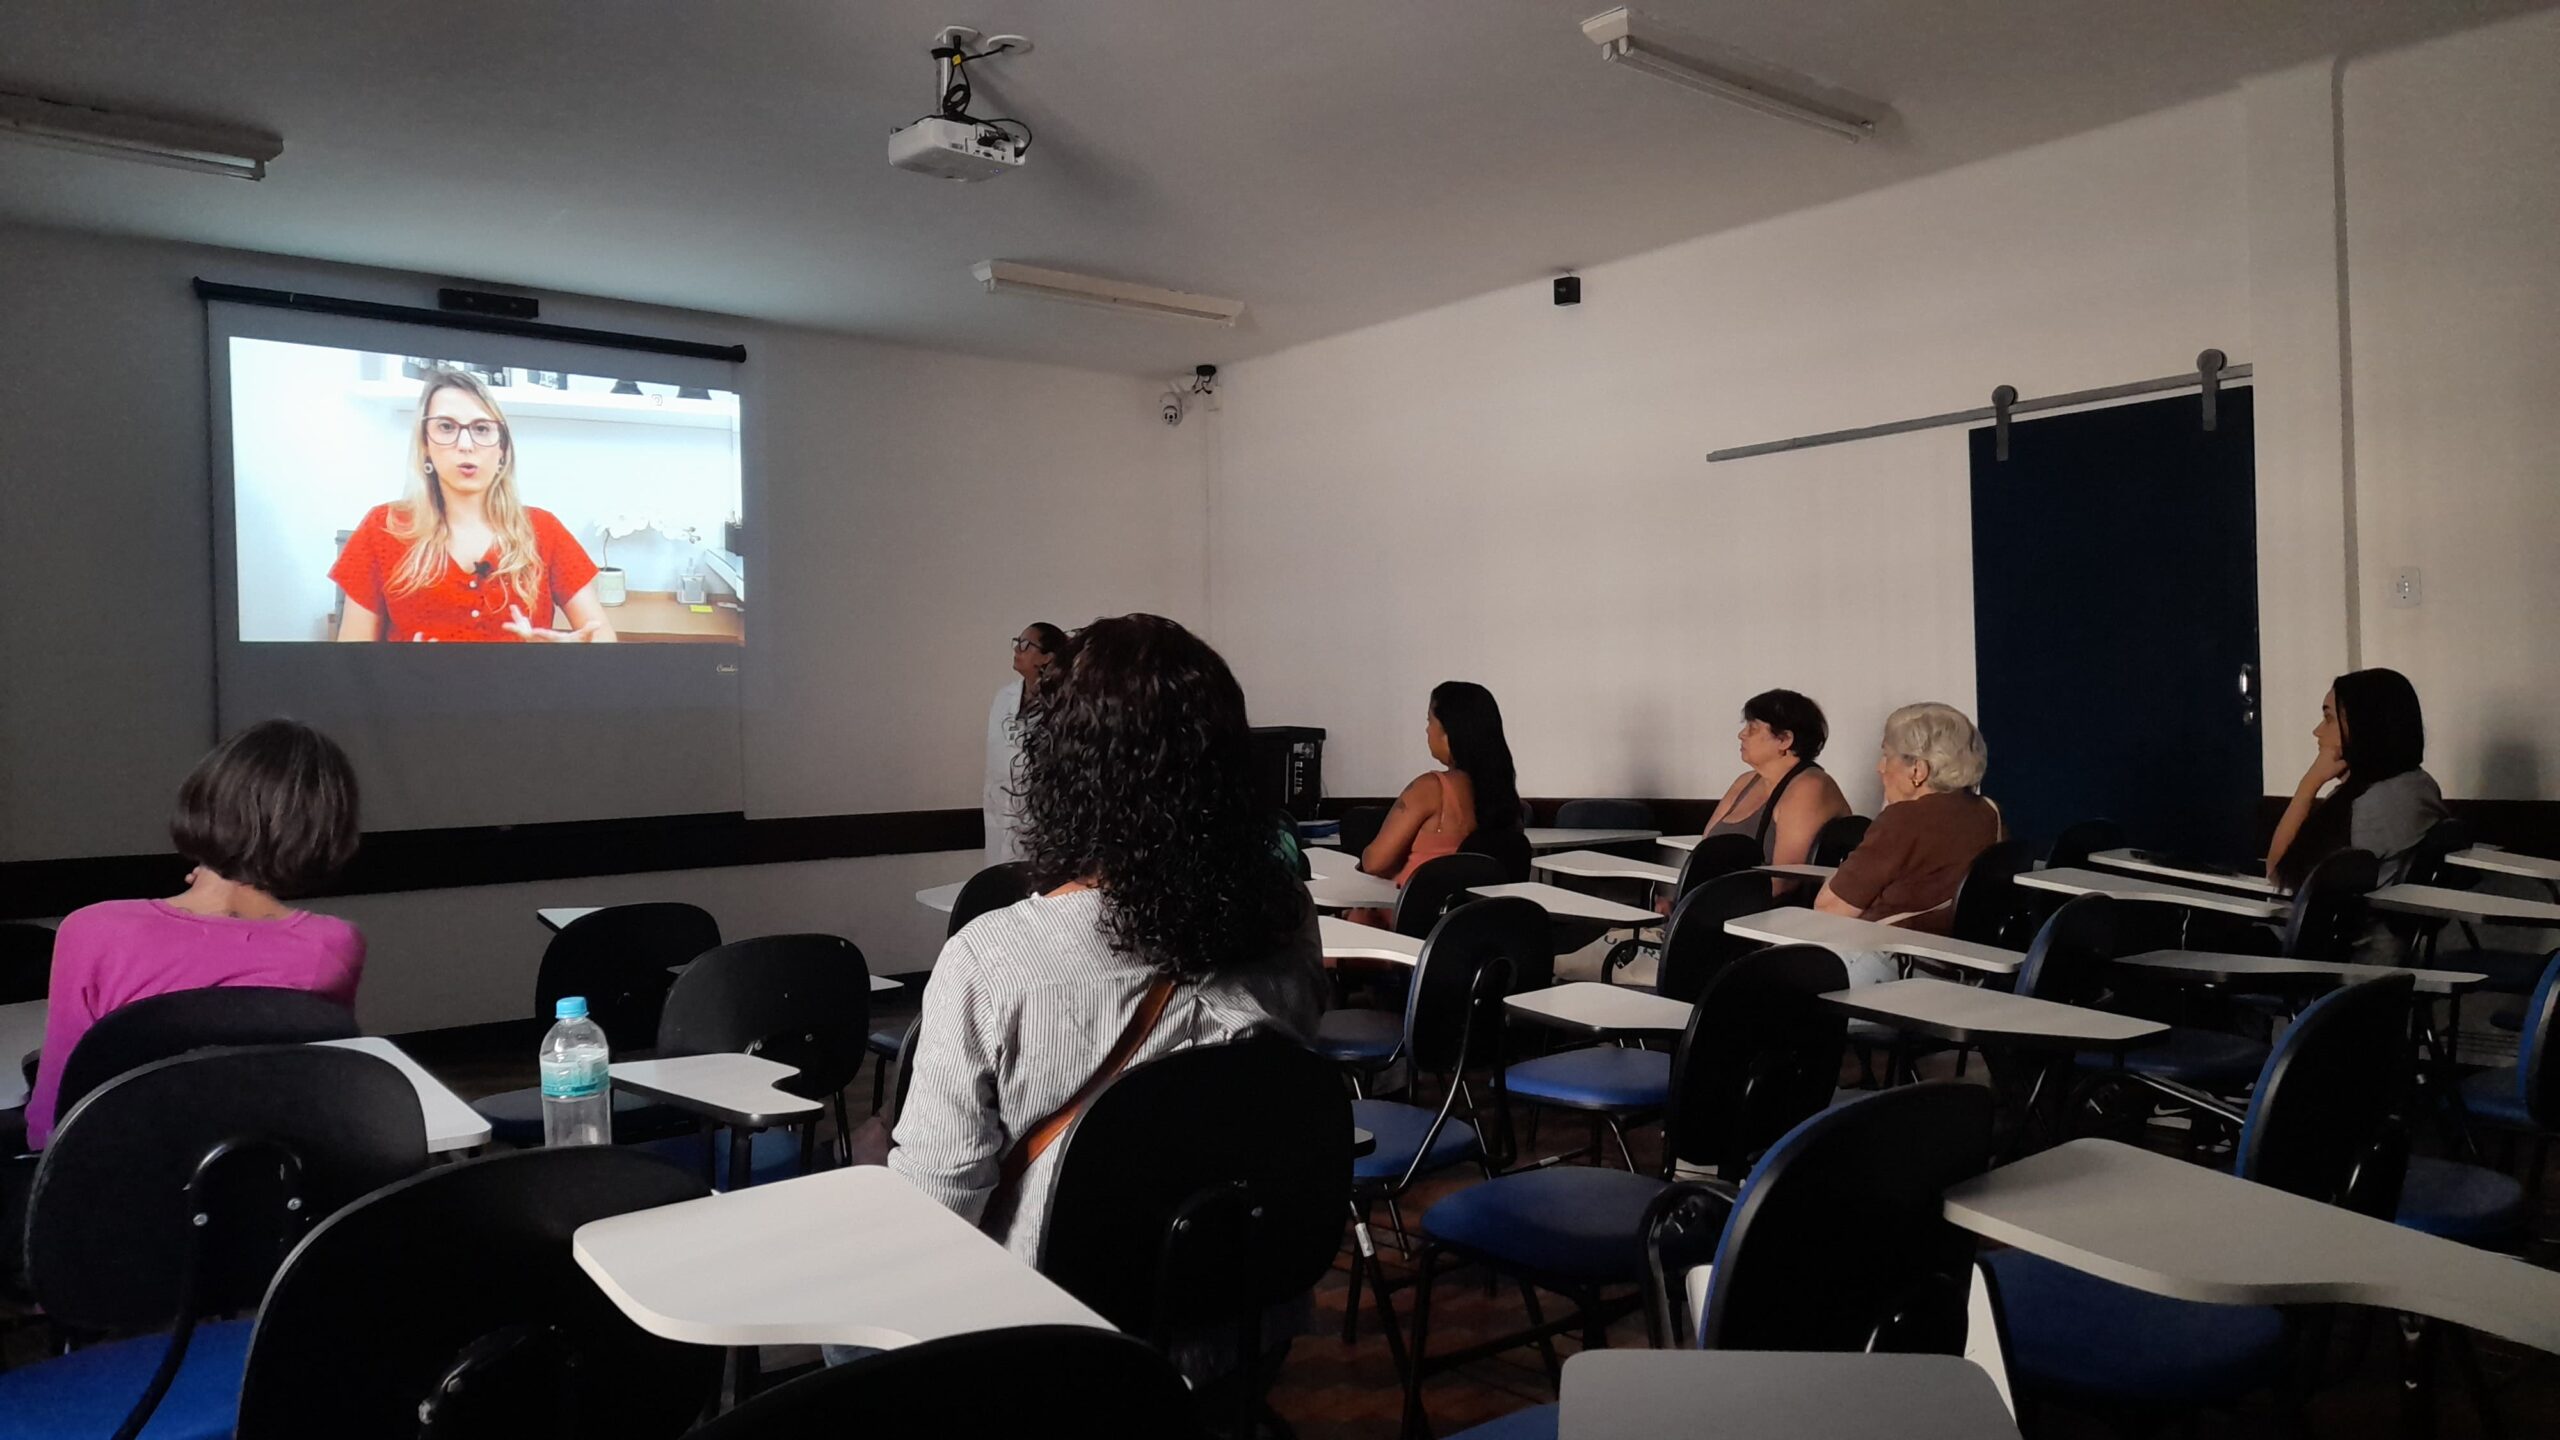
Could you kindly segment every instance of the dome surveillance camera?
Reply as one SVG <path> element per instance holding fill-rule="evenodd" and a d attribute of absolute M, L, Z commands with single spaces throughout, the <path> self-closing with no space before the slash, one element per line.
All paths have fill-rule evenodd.
<path fill-rule="evenodd" d="M 1181 397 L 1169 391 L 1160 401 L 1160 417 L 1167 426 L 1179 426 L 1184 418 L 1184 407 Z"/>

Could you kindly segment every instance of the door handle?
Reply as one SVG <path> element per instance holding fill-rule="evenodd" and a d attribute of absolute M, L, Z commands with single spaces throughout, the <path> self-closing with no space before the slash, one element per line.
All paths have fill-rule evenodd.
<path fill-rule="evenodd" d="M 2257 679 L 2257 668 L 2253 662 L 2243 662 L 2239 668 L 2237 686 L 2241 702 L 2241 723 L 2246 727 L 2254 727 L 2258 722 L 2259 701 Z"/>

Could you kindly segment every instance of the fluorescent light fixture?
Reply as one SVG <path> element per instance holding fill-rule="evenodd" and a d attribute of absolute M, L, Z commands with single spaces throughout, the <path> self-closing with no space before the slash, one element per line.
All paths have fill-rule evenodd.
<path fill-rule="evenodd" d="M 1876 120 L 1860 106 L 1816 94 L 1812 82 L 1783 80 L 1768 66 L 1731 51 L 1713 60 L 1691 52 L 1721 49 L 1692 43 L 1685 45 L 1640 31 L 1635 13 L 1621 6 L 1583 21 L 1582 29 L 1587 38 L 1599 45 L 1604 59 L 1759 113 L 1817 128 L 1854 142 L 1874 132 Z"/>
<path fill-rule="evenodd" d="M 972 273 L 988 293 L 1029 296 L 1159 317 L 1233 325 L 1246 307 L 1240 302 L 999 260 L 988 260 L 973 267 Z"/>
<path fill-rule="evenodd" d="M 255 181 L 264 178 L 267 163 L 281 155 L 284 143 L 277 136 L 232 126 L 173 120 L 0 90 L 0 137 L 162 166 Z"/>

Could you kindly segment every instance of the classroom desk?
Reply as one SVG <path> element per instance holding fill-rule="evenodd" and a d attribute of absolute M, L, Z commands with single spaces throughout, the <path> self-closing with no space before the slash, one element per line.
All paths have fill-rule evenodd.
<path fill-rule="evenodd" d="M 2121 1143 L 2080 1138 L 1951 1187 L 1943 1200 L 1947 1218 L 1968 1231 L 2117 1283 L 2184 1301 L 2249 1305 L 2351 1304 L 2413 1313 L 2560 1353 L 2560 1274 L 2510 1257 L 2426 1234 Z"/>
<path fill-rule="evenodd" d="M 1360 924 L 1333 916 L 1319 916 L 1321 952 L 1326 960 L 1366 960 L 1410 966 L 1418 963 L 1423 941 L 1391 930 Z"/>
<path fill-rule="evenodd" d="M 2256 919 L 2277 919 L 2289 913 L 2287 902 L 2273 897 L 2253 897 L 2181 886 L 2162 881 L 2073 867 L 2023 871 L 2014 878 L 2019 885 L 2075 896 L 2096 893 L 2127 900 L 2171 905 L 2193 910 L 2208 910 Z"/>
<path fill-rule="evenodd" d="M 2438 919 L 2535 927 L 2560 928 L 2560 904 L 2501 895 L 2424 885 L 2400 884 L 2379 888 L 2366 897 L 2368 904 L 2374 908 Z"/>
<path fill-rule="evenodd" d="M 605 907 L 554 907 L 537 909 L 536 914 L 542 924 L 555 933 L 564 930 L 572 923 Z"/>
<path fill-rule="evenodd" d="M 1633 844 L 1660 839 L 1660 832 L 1653 830 L 1528 827 L 1523 832 L 1533 853 L 1594 848 L 1606 845 Z"/>
<path fill-rule="evenodd" d="M 389 1039 L 370 1036 L 318 1043 L 368 1054 L 390 1063 L 408 1079 L 419 1099 L 427 1135 L 427 1149 L 431 1154 L 472 1149 L 488 1143 L 492 1129 L 484 1118 Z"/>
<path fill-rule="evenodd" d="M 775 1089 L 776 1083 L 799 1073 L 797 1068 L 757 1056 L 727 1052 L 615 1063 L 609 1067 L 613 1083 L 645 1098 L 671 1104 L 726 1124 L 752 1130 L 798 1123 L 821 1109 L 820 1102 Z"/>
<path fill-rule="evenodd" d="M 1678 1035 L 1686 1031 L 1694 1010 L 1693 1004 L 1622 986 L 1580 980 L 1510 996 L 1505 1003 L 1509 1013 L 1528 1021 L 1579 1035 L 1595 1037 Z"/>
<path fill-rule="evenodd" d="M 30 1091 L 23 1073 L 23 1058 L 41 1048 L 48 1011 L 48 1002 L 43 999 L 0 1005 L 0 1109 L 14 1109 L 26 1103 Z"/>
<path fill-rule="evenodd" d="M 1822 912 L 1805 907 L 1779 907 L 1726 922 L 1727 933 L 1772 944 L 1812 943 L 1839 952 L 1865 951 L 1907 955 L 1990 974 L 2013 975 L 2026 959 L 2022 953 L 1911 929 Z"/>
<path fill-rule="evenodd" d="M 1102 1318 L 1006 1251 L 1001 1245 L 885 1167 L 860 1165 L 588 1222 L 573 1234 L 573 1256 L 604 1294 L 642 1330 L 678 1342 L 726 1347 L 786 1344 L 833 1344 L 891 1348 L 983 1329 L 1052 1323 L 1110 1328 Z"/>
<path fill-rule="evenodd" d="M 1662 847 L 1685 853 L 1693 851 L 1703 841 L 1703 834 L 1685 834 L 1656 836 L 1656 843 Z"/>
<path fill-rule="evenodd" d="M 925 888 L 916 892 L 915 898 L 924 907 L 945 915 L 951 914 L 956 907 L 957 901 L 965 882 L 955 882 L 948 884 Z"/>
<path fill-rule="evenodd" d="M 1307 886 L 1312 902 L 1320 909 L 1376 908 L 1393 911 L 1401 893 L 1393 881 L 1359 871 L 1358 857 L 1342 851 L 1310 850 L 1303 852 L 1311 870 Z"/>
<path fill-rule="evenodd" d="M 2268 897 L 2278 897 L 2285 893 L 2281 885 L 2264 875 L 2195 868 L 2136 849 L 2121 848 L 2091 853 L 2089 860 L 2107 869 L 2160 878 L 2195 887 L 2227 890 Z"/>
<path fill-rule="evenodd" d="M 1776 876 L 1826 882 L 1836 873 L 1838 867 L 1812 864 L 1765 864 L 1751 868 L 1757 872 Z"/>
<path fill-rule="evenodd" d="M 2162 1023 L 1924 977 L 1829 992 L 1820 998 L 1851 1015 L 1896 1029 L 1965 1045 L 2040 1050 L 2131 1050 L 2168 1032 Z"/>
<path fill-rule="evenodd" d="M 2487 872 L 2538 880 L 2550 892 L 2555 900 L 2560 900 L 2560 860 L 2487 847 L 2474 847 L 2448 856 L 2449 863 Z"/>
<path fill-rule="evenodd" d="M 2284 988 L 2331 988 L 2397 974 L 2413 976 L 2417 994 L 2457 995 L 2484 983 L 2485 975 L 2468 972 L 2168 949 L 2117 958 L 2116 963 L 2207 985 L 2255 985 Z"/>
<path fill-rule="evenodd" d="M 1558 1418 L 1558 1440 L 1664 1440 L 1668 1437 L 1710 1433 L 1745 1440 L 1829 1440 L 1884 1430 L 1901 1440 L 2015 1440 L 2017 1429 L 1987 1371 L 1964 1357 L 1938 1355 L 1600 1349 L 1574 1354 L 1563 1363 Z"/>
<path fill-rule="evenodd" d="M 1599 922 L 1612 927 L 1643 928 L 1664 925 L 1666 918 L 1650 910 L 1628 906 L 1540 882 L 1528 882 L 1475 887 L 1468 893 L 1484 898 L 1522 898 L 1531 900 L 1554 917 Z"/>
<path fill-rule="evenodd" d="M 1574 850 L 1534 856 L 1530 864 L 1533 870 L 1579 878 L 1637 880 L 1660 884 L 1677 883 L 1680 871 L 1675 867 L 1588 850 Z"/>

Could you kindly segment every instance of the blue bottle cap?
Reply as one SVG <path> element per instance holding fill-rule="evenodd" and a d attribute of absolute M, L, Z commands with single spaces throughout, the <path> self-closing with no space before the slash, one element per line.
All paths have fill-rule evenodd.
<path fill-rule="evenodd" d="M 584 997 L 576 996 L 561 997 L 555 1004 L 555 1019 L 586 1019 L 588 1014 L 587 1002 Z"/>

